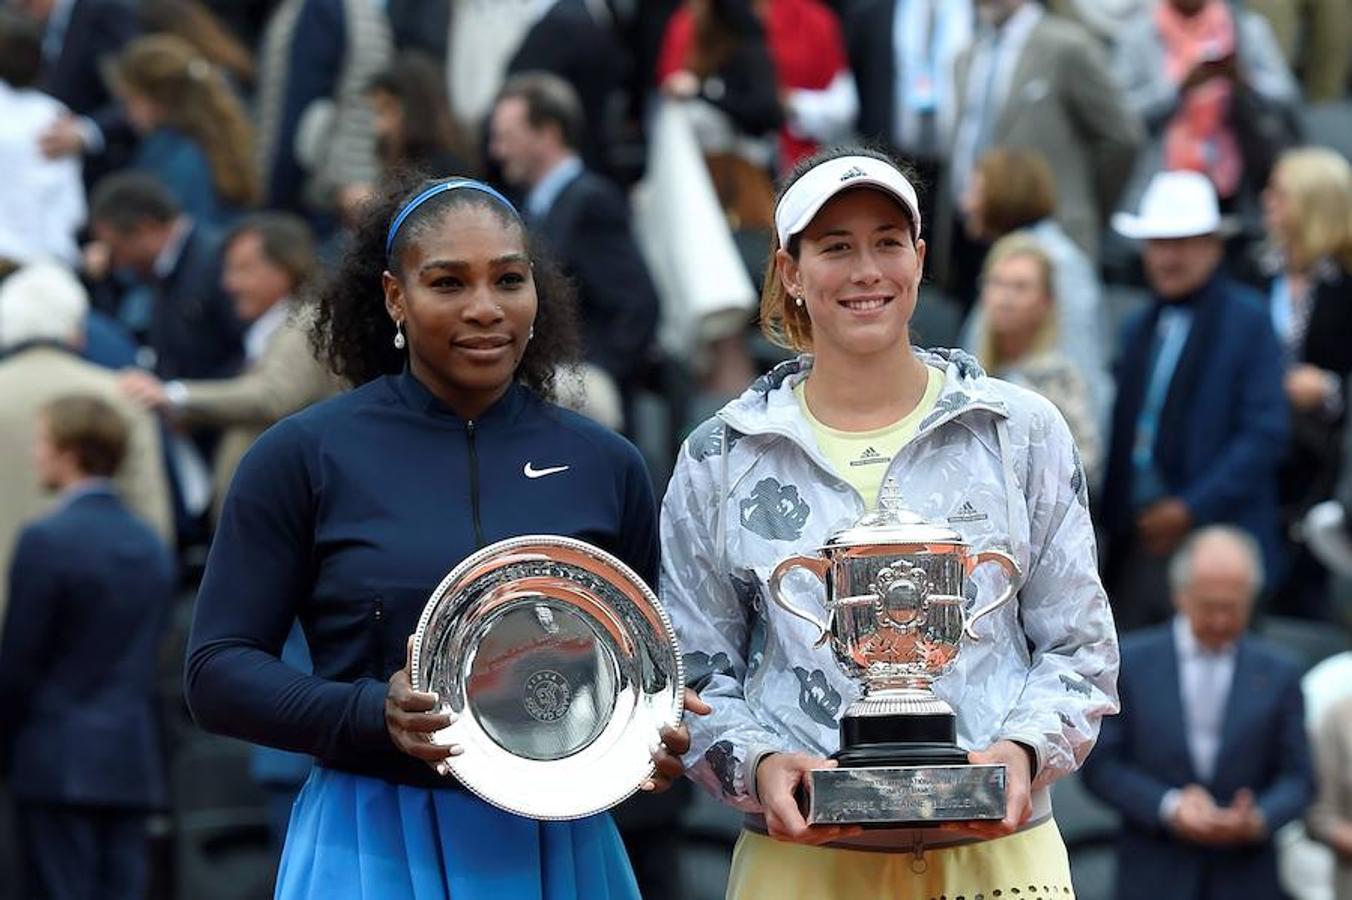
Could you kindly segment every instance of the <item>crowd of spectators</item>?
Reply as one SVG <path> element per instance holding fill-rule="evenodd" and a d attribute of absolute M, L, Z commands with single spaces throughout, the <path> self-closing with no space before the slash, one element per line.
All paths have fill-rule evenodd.
<path fill-rule="evenodd" d="M 1267 879 L 1273 831 L 1309 811 L 1308 830 L 1341 860 L 1339 897 L 1352 897 L 1352 818 L 1345 761 L 1352 757 L 1352 706 L 1343 698 L 1322 705 L 1307 749 L 1296 671 L 1241 636 L 1251 619 L 1294 618 L 1347 640 L 1352 552 L 1352 165 L 1352 6 L 1345 0 L 6 0 L 0 11 L 0 566 L 0 798 L 19 812 L 0 815 L 0 899 L 23 877 L 62 896 L 172 896 L 183 875 L 138 857 L 175 830 L 175 765 L 197 742 L 177 691 L 182 632 L 220 504 L 239 458 L 269 424 L 346 388 L 309 343 L 311 277 L 339 254 L 360 211 L 400 172 L 484 177 L 515 200 L 538 242 L 577 286 L 583 360 L 560 377 L 562 402 L 631 437 L 645 454 L 659 497 L 685 432 L 781 357 L 755 333 L 755 291 L 767 268 L 775 179 L 822 145 L 862 138 L 903 158 L 917 175 L 929 251 L 916 332 L 922 342 L 963 347 L 989 371 L 1047 396 L 1068 420 L 1088 481 L 1106 583 L 1123 644 L 1124 712 L 1090 762 L 1090 786 L 1125 816 L 1123 852 L 1199 865 L 1198 889 L 1168 896 L 1221 896 L 1209 872 L 1250 851 L 1262 871 L 1240 883 Z M 116 770 L 141 788 L 25 774 L 25 766 L 96 765 L 58 743 L 96 741 L 78 711 L 99 704 L 102 689 L 71 678 L 61 703 L 41 701 L 59 671 L 104 666 L 136 731 L 141 762 Z M 683 896 L 662 863 L 689 786 L 619 812 L 648 896 Z M 104 652 L 77 656 L 58 613 L 27 619 L 42 604 L 163 650 L 157 675 Z M 279 823 L 305 768 L 255 761 L 260 783 L 279 796 Z M 1265 805 L 1262 732 L 1283 728 L 1284 779 Z M 1253 702 L 1244 741 L 1197 711 Z M 1180 743 L 1170 764 L 1134 752 L 1176 724 Z M 1182 692 L 1182 721 L 1161 726 L 1148 698 Z M 177 562 L 177 600 L 163 600 L 158 547 Z M 1229 626 L 1206 633 L 1199 609 L 1226 601 Z M 53 572 L 55 553 L 89 566 L 87 582 Z M 1220 785 L 1214 744 L 1246 760 Z M 1160 675 L 1173 647 L 1182 663 L 1172 682 Z M 97 583 L 80 606 L 56 595 Z M 289 660 L 304 666 L 304 641 L 294 632 Z"/>

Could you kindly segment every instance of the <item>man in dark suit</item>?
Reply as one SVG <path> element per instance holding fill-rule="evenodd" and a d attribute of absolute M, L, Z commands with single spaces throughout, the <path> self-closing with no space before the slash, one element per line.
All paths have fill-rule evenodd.
<path fill-rule="evenodd" d="M 1174 558 L 1169 569 L 1177 615 L 1171 623 L 1129 635 L 1121 642 L 1121 715 L 1104 720 L 1098 743 L 1082 770 L 1086 786 L 1124 816 L 1118 844 L 1117 900 L 1208 900 L 1241 897 L 1252 900 L 1281 898 L 1273 833 L 1301 814 L 1313 796 L 1313 772 L 1305 730 L 1299 667 L 1270 644 L 1244 633 L 1264 572 L 1257 544 L 1244 530 L 1215 525 L 1191 536 Z"/>
<path fill-rule="evenodd" d="M 1155 176 L 1143 197 L 1140 215 L 1117 213 L 1112 224 L 1123 236 L 1143 241 L 1143 265 L 1154 298 L 1146 309 L 1126 323 L 1121 342 L 1101 519 L 1108 533 L 1105 579 L 1121 629 L 1155 623 L 1168 615 L 1164 572 L 1167 558 L 1193 526 L 1220 523 L 1239 525 L 1259 540 L 1273 584 L 1280 581 L 1277 489 L 1279 464 L 1285 452 L 1289 413 L 1282 383 L 1282 355 L 1261 297 L 1221 273 L 1223 225 L 1214 188 L 1206 177 L 1196 172 L 1164 172 Z"/>
<path fill-rule="evenodd" d="M 0 647 L 0 770 L 7 773 L 18 808 L 20 847 L 30 897 L 134 899 L 143 898 L 147 880 L 145 813 L 165 803 L 164 773 L 153 710 L 156 662 L 174 590 L 173 563 L 166 548 L 150 527 L 125 508 L 108 481 L 118 468 L 127 443 L 127 427 L 113 407 L 91 396 L 75 395 L 56 400 L 43 410 L 35 452 L 39 474 L 46 487 L 60 492 L 57 509 L 22 531 L 9 573 L 10 601 Z"/>
<path fill-rule="evenodd" d="M 607 131 L 612 100 L 624 74 L 620 61 L 624 56 L 609 28 L 597 20 L 584 0 L 553 0 L 544 13 L 526 33 L 507 70 L 509 76 L 530 72 L 550 72 L 565 80 L 574 90 L 582 108 L 583 133 L 577 150 L 589 168 L 605 172 L 607 165 L 605 152 L 609 143 Z"/>
<path fill-rule="evenodd" d="M 163 380 L 231 377 L 238 373 L 243 357 L 242 337 L 245 329 L 222 286 L 223 235 L 183 215 L 167 189 L 152 176 L 138 171 L 112 174 L 98 184 L 91 198 L 90 221 L 94 236 L 108 248 L 112 267 L 129 271 L 136 279 L 153 289 L 154 297 L 146 341 L 154 354 L 154 372 Z"/>
<path fill-rule="evenodd" d="M 577 283 L 585 358 L 608 373 L 626 397 L 643 367 L 654 338 L 660 308 L 657 293 L 631 233 L 627 200 L 618 187 L 606 178 L 588 170 L 578 155 L 584 119 L 575 91 L 562 79 L 545 73 L 530 73 L 511 78 L 498 98 L 491 119 L 490 153 L 501 164 L 505 179 L 525 195 L 523 213 Z"/>
<path fill-rule="evenodd" d="M 945 200 L 958 200 L 973 169 L 986 150 L 1004 145 L 1040 151 L 1057 174 L 1057 218 L 1070 237 L 1092 257 L 1097 259 L 1099 234 L 1108 211 L 1113 209 L 1129 177 L 1143 136 L 1141 125 L 1127 107 L 1124 93 L 1112 78 L 1105 55 L 1096 40 L 1078 24 L 1047 13 L 1036 0 L 976 0 L 979 25 L 974 42 L 958 56 L 954 72 L 955 114 L 952 130 L 952 183 Z"/>

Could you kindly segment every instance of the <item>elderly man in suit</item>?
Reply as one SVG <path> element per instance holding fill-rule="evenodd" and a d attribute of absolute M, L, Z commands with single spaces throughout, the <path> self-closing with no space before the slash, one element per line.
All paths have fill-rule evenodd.
<path fill-rule="evenodd" d="M 956 122 L 952 136 L 951 177 L 939 213 L 952 223 L 953 207 L 966 188 L 966 181 L 983 152 L 999 145 L 1039 150 L 1057 175 L 1057 221 L 1091 257 L 1097 258 L 1100 231 L 1129 177 L 1142 136 L 1141 125 L 1127 107 L 1123 93 L 1110 76 L 1106 58 L 1096 40 L 1078 24 L 1047 13 L 1036 0 L 976 0 L 980 23 L 974 43 L 957 59 L 955 74 Z M 941 221 L 936 235 L 948 234 L 952 228 Z"/>
<path fill-rule="evenodd" d="M 120 500 L 112 482 L 128 442 L 128 427 L 116 409 L 94 396 L 76 394 L 45 404 L 39 415 L 34 453 L 38 477 L 45 488 L 59 492 L 55 511 L 27 526 L 20 535 L 9 574 L 11 602 L 0 648 L 0 771 L 9 775 L 17 805 L 28 897 L 136 900 L 144 896 L 148 875 L 145 812 L 165 804 L 164 774 L 153 704 L 159 645 L 166 626 L 175 583 L 173 560 L 161 539 Z"/>
<path fill-rule="evenodd" d="M 306 332 L 310 319 L 295 298 L 317 269 L 316 250 L 312 234 L 303 220 L 287 213 L 260 213 L 242 220 L 226 239 L 223 286 L 233 300 L 236 317 L 249 324 L 244 336 L 246 364 L 243 372 L 234 378 L 162 381 L 149 373 L 130 369 L 122 377 L 122 389 L 141 405 L 168 413 L 172 420 L 185 426 L 224 429 L 214 457 L 214 509 L 217 513 L 239 460 L 262 431 L 282 418 L 336 393 L 341 384 L 315 356 Z"/>
<path fill-rule="evenodd" d="M 657 293 L 631 232 L 627 199 L 615 183 L 587 169 L 578 154 L 584 126 L 582 107 L 573 89 L 562 79 L 544 72 L 513 76 L 500 93 L 490 120 L 490 152 L 501 166 L 506 180 L 525 194 L 523 213 L 577 283 L 585 359 L 606 372 L 626 397 L 642 368 L 655 335 L 659 309 Z"/>
<path fill-rule="evenodd" d="M 1224 227 L 1214 187 L 1202 173 L 1180 171 L 1156 174 L 1143 198 L 1139 214 L 1118 213 L 1112 223 L 1123 236 L 1143 242 L 1143 262 L 1152 302 L 1124 325 L 1117 364 L 1117 388 L 1102 497 L 1102 523 L 1108 535 L 1104 575 L 1121 629 L 1153 623 L 1168 615 L 1164 583 L 1167 558 L 1193 526 L 1226 523 L 1243 527 L 1261 543 L 1266 568 L 1278 582 L 1281 563 L 1276 473 L 1286 447 L 1289 413 L 1282 383 L 1282 355 L 1263 298 L 1227 277 L 1222 269 Z"/>
<path fill-rule="evenodd" d="M 88 301 L 83 287 L 72 273 L 52 263 L 30 265 L 9 276 L 0 286 L 0 370 L 0 459 L 12 461 L 0 471 L 0 571 L 7 567 L 21 524 L 46 511 L 50 501 L 31 468 L 11 462 L 27 458 L 34 439 L 39 410 L 50 400 L 69 393 L 93 394 L 114 406 L 129 423 L 131 434 L 124 462 L 115 479 L 125 503 L 169 542 L 173 542 L 173 521 L 159 433 L 154 417 L 125 400 L 118 389 L 116 374 L 79 358 Z M 0 580 L 0 617 L 6 606 L 5 588 Z"/>
<path fill-rule="evenodd" d="M 1169 623 L 1128 636 L 1121 642 L 1121 715 L 1104 721 L 1098 744 L 1082 770 L 1088 789 L 1123 814 L 1123 827 L 1118 842 L 1117 900 L 1219 900 L 1238 897 L 1260 900 L 1280 898 L 1273 833 L 1301 814 L 1313 796 L 1313 772 L 1305 727 L 1299 667 L 1266 641 L 1244 634 L 1254 599 L 1263 581 L 1262 557 L 1255 541 L 1244 530 L 1216 525 L 1193 534 L 1172 559 L 1170 574 L 1177 616 Z"/>

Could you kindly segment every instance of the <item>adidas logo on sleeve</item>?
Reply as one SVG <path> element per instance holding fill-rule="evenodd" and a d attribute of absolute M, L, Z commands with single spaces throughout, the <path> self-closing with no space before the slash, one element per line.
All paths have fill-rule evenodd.
<path fill-rule="evenodd" d="M 977 510 L 968 500 L 964 500 L 953 514 L 949 515 L 947 519 L 950 523 L 983 521 L 987 519 L 987 515 Z"/>

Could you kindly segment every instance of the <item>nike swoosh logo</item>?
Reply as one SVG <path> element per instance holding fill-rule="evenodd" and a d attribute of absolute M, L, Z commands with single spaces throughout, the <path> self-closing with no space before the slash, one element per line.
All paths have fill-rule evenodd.
<path fill-rule="evenodd" d="M 556 466 L 539 469 L 535 469 L 529 461 L 524 466 L 523 472 L 526 477 L 531 479 L 535 479 L 562 472 L 567 470 L 571 467 L 567 465 Z"/>

